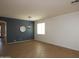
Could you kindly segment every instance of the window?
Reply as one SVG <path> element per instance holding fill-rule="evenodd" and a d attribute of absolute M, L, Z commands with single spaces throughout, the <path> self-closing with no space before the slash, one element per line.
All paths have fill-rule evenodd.
<path fill-rule="evenodd" d="M 37 26 L 37 34 L 45 34 L 45 23 L 38 23 Z"/>

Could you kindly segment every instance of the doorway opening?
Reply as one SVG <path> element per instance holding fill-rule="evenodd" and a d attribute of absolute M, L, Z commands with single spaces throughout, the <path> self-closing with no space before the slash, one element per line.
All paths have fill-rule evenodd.
<path fill-rule="evenodd" d="M 0 21 L 0 43 L 1 45 L 6 44 L 7 44 L 7 28 L 6 30 L 7 26 L 7 23 L 4 21 Z"/>

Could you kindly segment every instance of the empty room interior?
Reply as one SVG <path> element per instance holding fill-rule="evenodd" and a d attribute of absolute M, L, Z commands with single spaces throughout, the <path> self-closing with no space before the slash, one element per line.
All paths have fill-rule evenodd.
<path fill-rule="evenodd" d="M 5 57 L 14 58 L 79 58 L 79 0 L 0 0 L 0 57 L 2 57 L 7 58 Z"/>

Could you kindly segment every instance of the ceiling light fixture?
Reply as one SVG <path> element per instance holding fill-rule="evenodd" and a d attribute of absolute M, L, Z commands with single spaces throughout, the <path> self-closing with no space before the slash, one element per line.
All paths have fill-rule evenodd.
<path fill-rule="evenodd" d="M 71 3 L 75 3 L 79 2 L 79 0 L 76 0 Z"/>
<path fill-rule="evenodd" d="M 34 21 L 42 19 L 42 17 L 40 16 L 35 16 L 31 17 L 33 16 L 29 16 L 28 15 L 27 20 L 32 21 Z"/>
<path fill-rule="evenodd" d="M 28 20 L 33 20 L 31 16 L 28 16 Z"/>

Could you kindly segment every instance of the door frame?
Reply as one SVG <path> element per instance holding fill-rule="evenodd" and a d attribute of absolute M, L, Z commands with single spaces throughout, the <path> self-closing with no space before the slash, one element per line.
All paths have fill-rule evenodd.
<path fill-rule="evenodd" d="M 7 22 L 5 21 L 0 20 L 0 22 L 5 24 L 5 44 L 7 44 Z"/>

